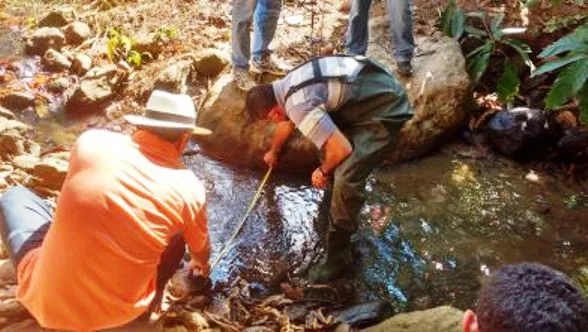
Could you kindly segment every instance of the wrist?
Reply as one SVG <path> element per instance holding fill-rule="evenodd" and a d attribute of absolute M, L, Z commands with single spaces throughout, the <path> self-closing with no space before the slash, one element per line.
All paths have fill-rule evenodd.
<path fill-rule="evenodd" d="M 326 169 L 322 166 L 324 165 L 320 165 L 317 169 L 324 177 L 328 177 L 329 175 L 329 171 L 325 170 Z"/>

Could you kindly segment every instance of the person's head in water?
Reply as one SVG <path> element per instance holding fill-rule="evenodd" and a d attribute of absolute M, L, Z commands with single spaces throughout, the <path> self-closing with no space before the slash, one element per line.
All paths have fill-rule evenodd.
<path fill-rule="evenodd" d="M 582 332 L 588 330 L 588 302 L 570 280 L 562 273 L 541 264 L 525 263 L 505 266 L 493 274 L 481 290 L 475 312 L 469 309 L 465 312 L 463 322 L 463 332 L 524 332 L 528 331 L 565 332 Z"/>
<path fill-rule="evenodd" d="M 272 86 L 271 84 L 260 84 L 250 89 L 247 94 L 246 99 L 246 108 L 251 118 L 255 120 L 264 119 L 269 119 L 273 121 L 283 121 L 287 119 L 284 112 L 278 103 Z"/>

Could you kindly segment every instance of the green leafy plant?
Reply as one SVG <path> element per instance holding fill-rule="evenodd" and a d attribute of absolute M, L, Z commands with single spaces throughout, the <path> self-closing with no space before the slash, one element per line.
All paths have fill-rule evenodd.
<path fill-rule="evenodd" d="M 538 57 L 544 59 L 555 59 L 547 62 L 532 72 L 532 77 L 551 72 L 558 71 L 559 73 L 545 100 L 546 108 L 552 110 L 562 107 L 572 99 L 576 97 L 578 98 L 582 121 L 588 123 L 588 24 L 585 24 L 571 33 L 561 38 L 547 47 L 540 53 Z"/>
<path fill-rule="evenodd" d="M 110 61 L 116 61 L 123 59 L 130 65 L 136 67 L 140 67 L 146 58 L 152 59 L 153 58 L 150 53 L 146 52 L 141 53 L 134 49 L 135 45 L 134 39 L 124 34 L 118 28 L 110 28 L 107 33 L 108 38 L 107 43 L 107 55 Z"/>
<path fill-rule="evenodd" d="M 442 31 L 448 36 L 456 39 L 460 39 L 464 31 L 465 25 L 465 15 L 463 11 L 458 6 L 455 0 L 450 0 L 449 4 L 441 14 L 441 19 L 440 23 Z"/>
<path fill-rule="evenodd" d="M 178 30 L 176 27 L 170 26 L 162 26 L 157 29 L 156 33 L 160 38 L 163 37 L 170 39 L 175 39 L 178 35 Z"/>

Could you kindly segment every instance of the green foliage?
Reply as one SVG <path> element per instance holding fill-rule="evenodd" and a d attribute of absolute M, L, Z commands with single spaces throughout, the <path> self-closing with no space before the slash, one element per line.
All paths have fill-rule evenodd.
<path fill-rule="evenodd" d="M 163 26 L 158 28 L 156 32 L 157 36 L 161 38 L 163 37 L 169 39 L 173 39 L 177 38 L 178 34 L 178 30 L 176 27 L 170 26 Z"/>
<path fill-rule="evenodd" d="M 134 39 L 124 34 L 118 28 L 110 28 L 107 32 L 108 39 L 107 42 L 107 55 L 110 61 L 117 61 L 121 59 L 125 60 L 130 65 L 136 67 L 140 67 L 146 58 L 152 59 L 153 57 L 147 52 L 141 53 L 134 49 L 135 45 Z"/>
<path fill-rule="evenodd" d="M 577 29 L 573 32 L 561 38 L 544 49 L 539 55 L 540 58 L 547 59 L 558 56 L 562 56 L 544 64 L 532 73 L 532 77 L 555 71 L 559 71 L 558 75 L 546 99 L 546 107 L 551 110 L 559 108 L 563 106 L 573 98 L 578 97 L 579 104 L 581 112 L 581 118 L 584 123 L 588 118 L 588 23 Z"/>
<path fill-rule="evenodd" d="M 441 27 L 443 31 L 446 35 L 456 39 L 460 39 L 464 31 L 465 23 L 465 16 L 463 11 L 457 5 L 456 0 L 450 0 L 449 4 L 441 14 Z"/>
<path fill-rule="evenodd" d="M 491 60 L 497 56 L 502 57 L 503 72 L 499 80 L 497 89 L 499 97 L 504 103 L 511 103 L 518 94 L 520 83 L 518 76 L 519 70 L 513 64 L 509 54 L 514 52 L 532 71 L 535 67 L 529 56 L 531 50 L 528 45 L 512 36 L 523 32 L 526 29 L 516 28 L 502 28 L 504 14 L 492 14 L 480 11 L 465 13 L 458 7 L 455 0 L 451 0 L 441 15 L 440 22 L 441 27 L 445 34 L 453 38 L 464 40 L 470 38 L 476 39 L 482 44 L 466 56 L 468 74 L 476 85 L 487 70 Z M 467 24 L 472 22 L 476 25 Z"/>
<path fill-rule="evenodd" d="M 520 81 L 517 67 L 511 62 L 507 62 L 503 73 L 498 81 L 497 88 L 497 92 L 499 99 L 503 101 L 508 104 L 512 103 L 519 92 Z"/>

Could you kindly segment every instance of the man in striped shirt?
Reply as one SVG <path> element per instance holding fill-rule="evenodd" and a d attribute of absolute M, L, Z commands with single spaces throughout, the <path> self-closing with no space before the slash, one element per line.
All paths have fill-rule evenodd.
<path fill-rule="evenodd" d="M 360 56 L 330 56 L 312 60 L 291 71 L 284 78 L 269 84 L 255 86 L 248 92 L 246 106 L 251 116 L 257 119 L 268 118 L 277 124 L 270 150 L 264 155 L 264 161 L 269 165 L 276 166 L 282 148 L 296 128 L 315 145 L 322 155 L 321 165 L 312 172 L 311 181 L 316 188 L 324 188 L 333 174 L 332 195 L 329 212 L 329 229 L 326 235 L 326 257 L 309 271 L 312 282 L 323 282 L 339 276 L 351 261 L 350 248 L 350 238 L 357 228 L 357 216 L 363 201 L 362 194 L 366 179 L 373 169 L 385 159 L 394 147 L 398 133 L 405 122 L 412 117 L 413 111 L 408 101 L 406 94 L 391 72 L 375 61 Z"/>

